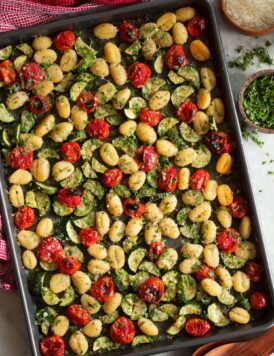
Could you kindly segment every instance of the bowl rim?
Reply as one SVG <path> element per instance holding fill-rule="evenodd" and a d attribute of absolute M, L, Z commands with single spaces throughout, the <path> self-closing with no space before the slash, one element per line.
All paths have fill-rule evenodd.
<path fill-rule="evenodd" d="M 243 100 L 244 94 L 246 90 L 250 83 L 259 78 L 263 76 L 269 76 L 274 75 L 274 69 L 265 69 L 254 73 L 247 78 L 244 82 L 240 90 L 239 94 L 238 103 L 240 112 L 244 120 L 247 124 L 260 132 L 271 134 L 274 134 L 274 128 L 266 128 L 258 125 L 252 122 L 247 115 L 243 106 Z"/>

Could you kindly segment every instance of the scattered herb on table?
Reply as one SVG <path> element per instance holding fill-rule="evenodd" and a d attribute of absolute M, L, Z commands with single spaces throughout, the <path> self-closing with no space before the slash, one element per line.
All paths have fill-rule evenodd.
<path fill-rule="evenodd" d="M 260 147 L 261 147 L 265 144 L 264 143 L 263 141 L 259 139 L 258 134 L 259 133 L 255 130 L 250 131 L 245 127 L 243 127 L 242 130 L 242 137 L 246 140 L 248 141 L 249 138 Z"/>
<path fill-rule="evenodd" d="M 228 63 L 230 68 L 235 68 L 233 67 L 239 68 L 244 71 L 251 65 L 256 63 L 254 61 L 256 57 L 258 60 L 258 65 L 260 65 L 264 63 L 267 64 L 271 65 L 273 64 L 273 60 L 269 54 L 267 48 L 262 47 L 256 47 L 252 49 L 249 49 L 243 50 L 243 46 L 239 46 L 234 50 L 238 53 L 241 53 L 233 60 Z M 266 44 L 267 47 L 270 45 L 268 41 Z"/>

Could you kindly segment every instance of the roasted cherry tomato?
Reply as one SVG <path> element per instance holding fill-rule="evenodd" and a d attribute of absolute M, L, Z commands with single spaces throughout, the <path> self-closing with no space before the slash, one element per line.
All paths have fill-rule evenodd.
<path fill-rule="evenodd" d="M 172 192 L 176 190 L 178 185 L 178 183 L 179 171 L 173 166 L 167 166 L 169 167 L 165 167 L 161 170 L 157 181 L 158 185 L 159 188 L 167 192 Z"/>
<path fill-rule="evenodd" d="M 143 108 L 140 110 L 139 117 L 140 121 L 145 123 L 153 127 L 158 125 L 162 118 L 162 113 L 158 111 L 150 110 L 150 109 L 146 107 L 147 108 Z"/>
<path fill-rule="evenodd" d="M 148 172 L 155 169 L 157 165 L 158 161 L 158 156 L 156 151 L 154 147 L 150 146 L 141 146 L 137 149 L 136 156 L 136 160 L 138 165 L 140 169 L 147 173 Z"/>
<path fill-rule="evenodd" d="M 33 152 L 31 148 L 23 146 L 18 146 L 13 149 L 13 150 L 9 152 L 8 157 L 8 161 L 11 167 L 17 169 L 27 169 L 31 168 L 33 161 Z"/>
<path fill-rule="evenodd" d="M 91 119 L 87 125 L 86 129 L 87 133 L 90 137 L 96 138 L 100 140 L 104 140 L 105 139 L 109 136 L 110 132 L 110 125 L 103 119 L 99 119 L 101 118 L 97 119 Z"/>
<path fill-rule="evenodd" d="M 191 175 L 190 180 L 190 186 L 192 190 L 204 190 L 206 184 L 210 178 L 209 174 L 206 170 L 200 169 L 198 169 Z"/>
<path fill-rule="evenodd" d="M 128 68 L 128 77 L 130 81 L 132 86 L 136 88 L 140 88 L 147 82 L 151 75 L 151 71 L 148 65 L 144 63 L 140 62 L 136 62 L 131 64 Z"/>
<path fill-rule="evenodd" d="M 136 26 L 132 23 L 127 21 L 124 21 L 120 23 L 119 28 L 119 36 L 122 42 L 131 43 L 136 39 L 138 34 Z"/>
<path fill-rule="evenodd" d="M 127 344 L 131 343 L 133 339 L 135 334 L 135 330 L 134 323 L 126 317 L 122 316 L 117 319 L 116 320 L 112 325 L 110 331 L 110 335 L 113 341 L 114 341 L 121 344 Z"/>
<path fill-rule="evenodd" d="M 56 197 L 59 203 L 66 206 L 67 207 L 71 208 L 75 208 L 80 205 L 82 192 L 79 188 L 69 189 L 71 188 L 61 188 L 57 194 L 57 196 Z"/>
<path fill-rule="evenodd" d="M 189 64 L 189 60 L 186 55 L 184 49 L 182 45 L 180 45 L 174 44 L 167 52 L 165 58 L 165 62 L 168 68 L 171 69 L 185 66 Z"/>
<path fill-rule="evenodd" d="M 220 155 L 224 153 L 231 153 L 233 149 L 233 144 L 229 135 L 226 133 L 222 131 L 210 131 L 206 134 L 205 139 L 205 143 L 207 146 L 211 151 L 212 152 Z"/>
<path fill-rule="evenodd" d="M 234 196 L 232 204 L 230 206 L 231 213 L 234 218 L 236 218 L 240 219 L 247 215 L 248 211 L 248 203 L 246 200 L 246 199 L 239 195 L 235 195 L 237 196 Z"/>
<path fill-rule="evenodd" d="M 16 211 L 14 215 L 14 223 L 16 226 L 17 227 L 24 230 L 27 229 L 33 225 L 34 223 L 35 216 L 34 209 L 31 208 L 27 206 L 23 206 L 23 207 Z"/>
<path fill-rule="evenodd" d="M 47 237 L 42 239 L 37 248 L 37 254 L 40 261 L 45 262 L 58 262 L 63 256 L 63 249 L 61 243 L 57 240 L 52 237 Z"/>
<path fill-rule="evenodd" d="M 187 99 L 187 100 L 180 104 L 176 111 L 176 117 L 180 120 L 186 123 L 189 123 L 193 121 L 196 113 L 197 113 L 197 106 L 189 99 Z"/>
<path fill-rule="evenodd" d="M 217 244 L 219 249 L 224 251 L 228 253 L 233 253 L 237 247 L 239 240 L 240 235 L 239 234 L 235 229 L 231 228 L 230 228 L 228 229 L 227 229 L 218 234 L 217 239 Z"/>
<path fill-rule="evenodd" d="M 76 272 L 81 268 L 81 263 L 76 257 L 72 256 L 64 256 L 58 263 L 58 268 L 60 273 L 71 275 Z"/>
<path fill-rule="evenodd" d="M 185 329 L 188 334 L 192 336 L 197 337 L 202 336 L 206 334 L 210 331 L 210 323 L 205 320 L 197 318 L 191 318 L 189 319 L 188 319 L 185 325 Z"/>
<path fill-rule="evenodd" d="M 111 168 L 113 169 L 109 169 L 103 173 L 102 178 L 102 184 L 106 187 L 112 187 L 117 185 L 121 182 L 123 175 L 121 171 L 117 168 Z"/>
<path fill-rule="evenodd" d="M 113 296 L 115 288 L 115 284 L 111 277 L 107 276 L 103 276 L 93 283 L 90 291 L 90 295 L 92 296 L 101 303 L 104 303 L 110 300 Z"/>
<path fill-rule="evenodd" d="M 268 304 L 268 298 L 266 294 L 264 292 L 260 291 L 254 291 L 252 294 L 251 292 L 250 301 L 252 308 L 256 309 L 257 310 L 261 310 L 267 308 Z"/>
<path fill-rule="evenodd" d="M 75 36 L 73 32 L 69 31 L 64 31 L 62 32 L 61 32 L 55 36 L 53 42 L 55 47 L 60 51 L 65 52 L 69 50 L 74 46 L 75 42 Z"/>
<path fill-rule="evenodd" d="M 210 267 L 203 263 L 199 265 L 198 265 L 195 271 L 195 275 L 197 279 L 201 281 L 202 280 L 206 278 L 216 279 L 215 278 L 215 276 L 214 269 Z"/>
<path fill-rule="evenodd" d="M 22 85 L 23 88 L 27 90 L 32 90 L 36 88 L 39 83 L 43 80 L 45 76 L 45 72 L 37 63 L 31 62 L 23 66 L 20 71 L 20 77 Z"/>
<path fill-rule="evenodd" d="M 89 321 L 89 314 L 85 309 L 80 306 L 76 304 L 72 304 L 67 308 L 67 312 L 66 313 L 70 321 L 74 324 L 78 326 L 82 326 L 88 323 Z"/>
<path fill-rule="evenodd" d="M 249 261 L 246 266 L 246 272 L 251 281 L 257 283 L 255 282 L 259 282 L 262 278 L 263 273 L 263 269 L 261 265 L 255 262 L 251 261 Z"/>
<path fill-rule="evenodd" d="M 167 249 L 162 241 L 156 241 L 151 244 L 149 248 L 148 254 L 151 260 L 155 260 Z"/>
<path fill-rule="evenodd" d="M 144 211 L 145 208 L 143 204 L 133 199 L 129 198 L 123 202 L 123 209 L 125 214 L 130 217 L 138 217 L 143 215 Z"/>
<path fill-rule="evenodd" d="M 63 339 L 59 336 L 51 335 L 53 336 L 48 336 L 44 338 L 40 341 L 40 351 L 42 356 L 64 356 L 65 352 L 65 344 Z"/>
<path fill-rule="evenodd" d="M 100 236 L 96 230 L 94 228 L 90 227 L 90 228 L 82 228 L 79 235 L 81 243 L 86 246 L 90 246 L 96 243 L 97 243 L 100 238 Z"/>
<path fill-rule="evenodd" d="M 4 60 L 4 61 L 0 63 L 0 81 L 4 83 L 4 85 L 8 86 L 14 83 L 17 75 L 14 69 L 12 62 L 9 60 Z"/>
<path fill-rule="evenodd" d="M 164 293 L 164 285 L 162 280 L 158 277 L 152 276 L 154 277 L 150 277 L 142 283 L 139 287 L 138 292 L 140 297 L 146 302 L 150 304 L 159 304 Z"/>
<path fill-rule="evenodd" d="M 51 101 L 49 97 L 37 96 L 32 96 L 29 100 L 29 109 L 33 114 L 38 115 L 43 114 L 51 110 Z"/>
<path fill-rule="evenodd" d="M 71 163 L 75 163 L 80 159 L 81 155 L 81 148 L 77 142 L 71 141 L 73 142 L 69 142 L 63 143 L 60 149 L 61 154 L 63 159 Z"/>
<path fill-rule="evenodd" d="M 79 96 L 77 100 L 77 106 L 89 114 L 95 111 L 98 105 L 98 102 L 95 96 L 90 92 L 82 92 Z"/>
<path fill-rule="evenodd" d="M 187 31 L 190 36 L 195 37 L 199 36 L 205 33 L 206 31 L 208 26 L 206 21 L 205 18 L 204 18 L 200 16 L 196 16 L 189 21 L 187 25 Z"/>

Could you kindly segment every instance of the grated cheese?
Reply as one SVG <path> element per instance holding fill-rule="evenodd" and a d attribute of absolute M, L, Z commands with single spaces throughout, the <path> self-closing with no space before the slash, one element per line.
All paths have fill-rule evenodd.
<path fill-rule="evenodd" d="M 245 27 L 249 29 L 261 29 L 269 27 L 274 25 L 274 0 L 225 0 L 224 3 L 226 7 L 227 13 L 240 25 Z"/>

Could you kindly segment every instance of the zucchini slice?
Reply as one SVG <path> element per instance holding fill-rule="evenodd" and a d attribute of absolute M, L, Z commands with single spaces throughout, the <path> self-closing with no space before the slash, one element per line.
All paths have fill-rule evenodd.
<path fill-rule="evenodd" d="M 144 271 L 140 271 L 142 272 L 139 272 L 134 275 L 129 277 L 129 281 L 130 285 L 134 291 L 137 291 L 140 285 L 151 276 L 150 274 Z"/>
<path fill-rule="evenodd" d="M 76 188 L 80 186 L 83 180 L 83 175 L 81 170 L 77 167 L 69 177 L 60 182 L 61 187 L 71 189 Z"/>
<path fill-rule="evenodd" d="M 221 256 L 221 258 L 225 266 L 231 269 L 239 269 L 243 267 L 246 264 L 247 260 L 228 253 L 222 251 L 220 254 Z"/>
<path fill-rule="evenodd" d="M 7 59 L 11 56 L 12 52 L 13 49 L 11 45 L 9 45 L 1 49 L 0 50 L 0 60 L 2 61 Z"/>
<path fill-rule="evenodd" d="M 179 315 L 187 315 L 191 314 L 196 315 L 201 315 L 202 313 L 202 307 L 198 304 L 194 303 L 191 303 L 187 304 L 180 308 Z"/>
<path fill-rule="evenodd" d="M 81 154 L 83 159 L 86 160 L 90 159 L 92 156 L 94 151 L 101 147 L 103 144 L 103 142 L 97 139 L 90 139 L 86 141 L 85 141 L 82 146 L 81 150 Z"/>
<path fill-rule="evenodd" d="M 56 194 L 58 190 L 58 188 L 53 186 L 49 186 L 43 183 L 35 181 L 35 184 L 40 188 L 43 193 L 50 195 Z"/>
<path fill-rule="evenodd" d="M 54 200 L 53 205 L 53 209 L 55 213 L 56 214 L 60 216 L 67 216 L 72 214 L 74 210 L 74 208 L 70 208 L 63 205 L 56 200 Z"/>
<path fill-rule="evenodd" d="M 79 206 L 75 209 L 74 214 L 74 215 L 78 217 L 82 217 L 87 215 L 92 211 L 93 211 L 96 205 L 96 201 L 93 194 L 89 191 L 90 190 L 85 189 L 81 197 L 81 202 Z"/>
<path fill-rule="evenodd" d="M 105 191 L 104 187 L 98 182 L 93 180 L 87 180 L 87 182 L 83 185 L 85 189 L 89 190 L 92 193 L 97 196 L 100 200 L 104 197 Z"/>
<path fill-rule="evenodd" d="M 65 291 L 61 299 L 60 300 L 59 306 L 63 307 L 68 306 L 74 302 L 76 296 L 75 293 L 74 288 L 71 286 L 70 285 Z"/>
<path fill-rule="evenodd" d="M 77 232 L 74 228 L 72 222 L 69 220 L 66 225 L 66 231 L 69 238 L 72 242 L 76 244 L 80 244 L 80 240 L 79 236 Z"/>
<path fill-rule="evenodd" d="M 182 122 L 182 123 L 180 126 L 180 131 L 181 135 L 185 141 L 192 143 L 195 143 L 201 140 L 202 138 L 202 136 L 198 135 L 189 125 L 184 122 Z"/>
<path fill-rule="evenodd" d="M 154 76 L 156 77 L 151 77 L 145 84 L 142 88 L 142 96 L 147 100 L 148 100 L 158 91 L 165 85 L 166 85 L 166 81 L 164 79 Z"/>
<path fill-rule="evenodd" d="M 160 271 L 158 267 L 152 262 L 148 261 L 143 261 L 139 266 L 138 268 L 140 271 L 144 271 L 156 276 L 160 276 Z"/>
<path fill-rule="evenodd" d="M 194 93 L 195 90 L 194 89 L 192 86 L 186 85 L 183 84 L 175 89 L 171 95 L 171 101 L 172 103 L 176 108 L 190 96 Z"/>
<path fill-rule="evenodd" d="M 64 247 L 64 251 L 67 256 L 72 256 L 76 258 L 82 263 L 84 262 L 84 255 L 82 251 L 76 246 L 71 245 L 67 245 Z"/>
<path fill-rule="evenodd" d="M 119 344 L 118 344 L 114 342 L 109 338 L 105 336 L 101 336 L 96 339 L 93 344 L 93 349 L 94 353 L 96 351 L 103 350 L 110 351 L 115 349 L 119 347 Z"/>
<path fill-rule="evenodd" d="M 47 287 L 43 287 L 42 292 L 42 298 L 44 302 L 48 305 L 55 305 L 59 304 L 60 300 L 58 296 L 54 293 Z"/>
<path fill-rule="evenodd" d="M 109 315 L 104 315 L 99 317 L 100 321 L 104 324 L 111 324 L 119 317 L 119 313 L 116 309 L 116 311 Z"/>
<path fill-rule="evenodd" d="M 123 311 L 126 315 L 130 316 L 131 320 L 137 320 L 141 317 L 147 315 L 147 307 L 144 301 L 137 296 L 137 295 L 132 293 L 125 296 L 122 301 L 121 306 L 121 307 Z"/>
<path fill-rule="evenodd" d="M 207 309 L 207 315 L 210 321 L 212 321 L 216 326 L 221 327 L 227 326 L 230 322 L 228 318 L 223 314 L 220 308 L 216 303 L 213 303 L 209 305 Z"/>
<path fill-rule="evenodd" d="M 180 67 L 177 72 L 177 74 L 183 78 L 184 80 L 188 82 L 196 88 L 199 89 L 200 87 L 200 78 L 199 73 L 197 69 L 191 66 L 187 66 L 183 67 Z"/>
<path fill-rule="evenodd" d="M 182 303 L 186 303 L 195 298 L 195 297 L 197 293 L 197 283 L 195 279 L 191 276 L 189 275 L 185 275 L 181 274 L 179 278 L 178 283 L 178 297 L 180 302 Z"/>
<path fill-rule="evenodd" d="M 159 308 L 158 306 L 154 305 L 150 305 L 149 310 L 149 318 L 156 322 L 162 322 L 168 320 L 169 316 L 168 314 L 160 309 Z"/>
<path fill-rule="evenodd" d="M 225 305 L 232 305 L 236 302 L 236 298 L 231 294 L 229 289 L 222 288 L 222 293 L 217 297 L 220 303 L 224 304 Z"/>
<path fill-rule="evenodd" d="M 162 119 L 159 124 L 157 128 L 158 135 L 161 137 L 165 136 L 168 130 L 175 126 L 179 121 L 179 120 L 173 117 L 167 117 L 163 119 Z"/>
<path fill-rule="evenodd" d="M 112 277 L 113 277 L 116 286 L 121 293 L 125 292 L 129 287 L 130 280 L 130 276 L 128 272 L 126 270 L 122 269 L 119 269 L 115 271 Z"/>
<path fill-rule="evenodd" d="M 166 331 L 168 334 L 173 336 L 178 334 L 183 328 L 185 324 L 186 320 L 184 316 L 182 315 L 180 315 L 175 321 Z"/>
<path fill-rule="evenodd" d="M 153 337 L 148 336 L 144 335 L 139 335 L 135 336 L 133 340 L 131 345 L 133 346 L 131 347 L 135 347 L 138 346 L 142 344 L 145 344 L 153 342 Z"/>
<path fill-rule="evenodd" d="M 200 145 L 196 151 L 197 155 L 191 165 L 194 168 L 201 168 L 205 167 L 210 163 L 211 157 L 211 153 L 209 149 L 204 145 Z"/>
<path fill-rule="evenodd" d="M 128 260 L 128 264 L 129 268 L 131 271 L 136 273 L 138 268 L 142 261 L 145 257 L 147 253 L 146 249 L 144 248 L 138 248 L 135 250 L 129 255 Z"/>
<path fill-rule="evenodd" d="M 179 308 L 175 305 L 171 303 L 166 303 L 168 304 L 163 304 L 159 306 L 159 309 L 164 312 L 167 313 L 170 318 L 175 319 L 178 317 L 179 312 Z"/>
<path fill-rule="evenodd" d="M 79 228 L 81 229 L 84 228 L 91 227 L 95 225 L 95 214 L 93 211 L 84 217 L 74 220 L 73 219 L 73 224 Z"/>
<path fill-rule="evenodd" d="M 0 103 L 0 121 L 5 123 L 9 123 L 15 120 L 15 117 L 12 115 L 11 114 L 5 106 L 4 104 Z"/>

